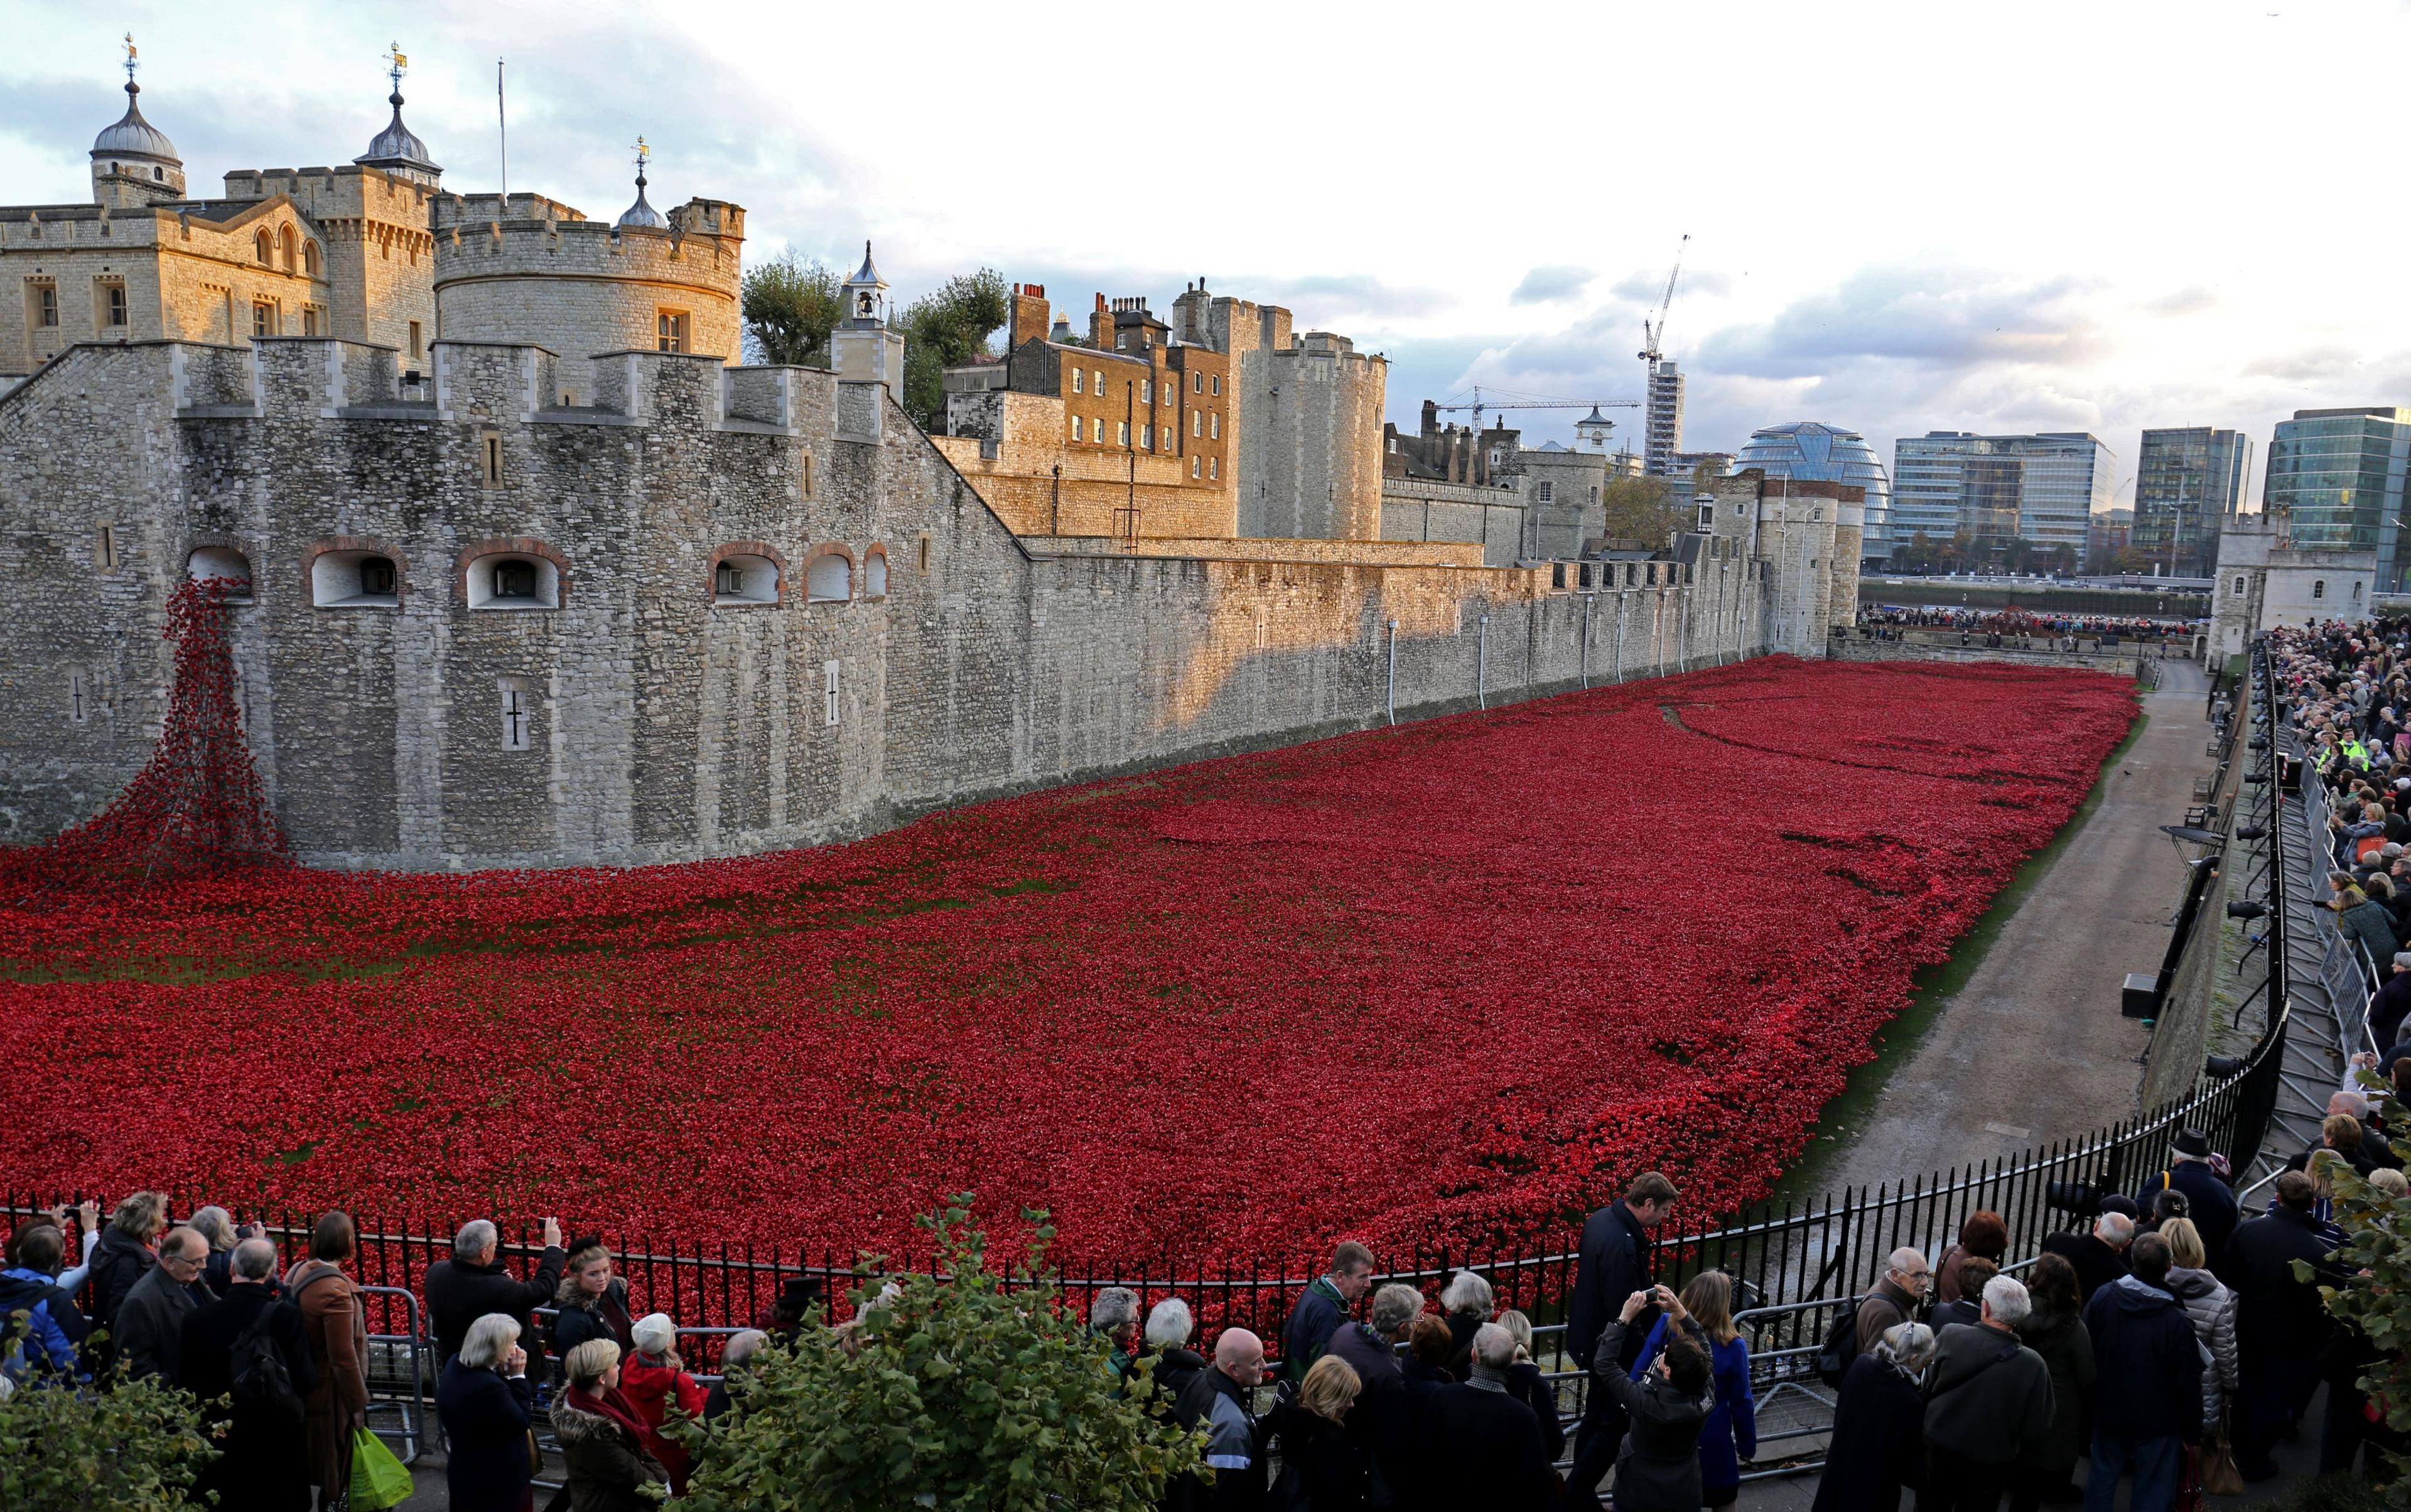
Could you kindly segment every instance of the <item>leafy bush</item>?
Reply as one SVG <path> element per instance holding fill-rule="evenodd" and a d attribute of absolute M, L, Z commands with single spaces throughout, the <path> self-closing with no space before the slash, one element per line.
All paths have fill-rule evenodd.
<path fill-rule="evenodd" d="M 201 1468 L 218 1456 L 202 1433 L 193 1397 L 155 1378 L 122 1380 L 106 1392 L 61 1378 L 37 1375 L 0 1400 L 0 1506 L 14 1512 L 157 1512 L 192 1505 L 188 1496 Z"/>
<path fill-rule="evenodd" d="M 1035 1212 L 1028 1258 L 1006 1278 L 988 1269 L 984 1234 L 971 1225 L 971 1196 L 962 1195 L 942 1214 L 916 1220 L 933 1233 L 942 1280 L 912 1274 L 885 1288 L 868 1264 L 855 1291 L 855 1322 L 831 1330 L 815 1312 L 794 1350 L 766 1349 L 735 1413 L 708 1429 L 695 1423 L 673 1428 L 697 1457 L 686 1506 L 696 1512 L 860 1512 L 934 1507 L 1017 1512 L 1073 1505 L 1089 1512 L 1146 1512 L 1174 1475 L 1201 1465 L 1205 1436 L 1155 1420 L 1143 1408 L 1152 1362 L 1140 1365 L 1126 1391 L 1108 1365 L 1106 1344 L 1074 1317 L 1042 1268 L 1053 1229 Z"/>
<path fill-rule="evenodd" d="M 2297 1279 L 2308 1281 L 2340 1272 L 2348 1278 L 2345 1285 L 2321 1284 L 2320 1291 L 2330 1314 L 2348 1328 L 2357 1329 L 2384 1358 L 2360 1377 L 2359 1385 L 2386 1408 L 2388 1426 L 2398 1435 L 2411 1434 L 2411 1246 L 2403 1237 L 2411 1233 L 2411 1199 L 2391 1199 L 2340 1159 L 2333 1161 L 2333 1218 L 2348 1236 L 2319 1273 L 2302 1260 L 2292 1262 Z M 2362 1090 L 2381 1103 L 2389 1130 L 2411 1129 L 2411 1109 L 2367 1079 Z M 2385 1492 L 2385 1505 L 2411 1507 L 2411 1456 L 2387 1454 L 2397 1474 L 2394 1485 Z M 2363 1502 L 2303 1500 L 2305 1509 L 2356 1508 Z M 2391 1145 L 2398 1156 L 2411 1152 L 2411 1140 L 2394 1139 Z"/>

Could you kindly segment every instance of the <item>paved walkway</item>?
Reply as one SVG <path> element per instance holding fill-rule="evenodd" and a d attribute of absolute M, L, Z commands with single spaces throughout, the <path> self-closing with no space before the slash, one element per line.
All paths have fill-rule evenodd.
<path fill-rule="evenodd" d="M 2159 969 L 2185 878 L 2183 861 L 2159 826 L 2181 822 L 2194 778 L 2207 770 L 2204 675 L 2189 663 L 2167 663 L 2160 691 L 2143 697 L 2146 727 L 2121 761 L 2103 777 L 2100 801 L 2003 925 L 1970 978 L 1941 1005 L 1921 1040 L 1890 1068 L 1866 1121 L 1845 1135 L 1848 1147 L 1819 1165 L 1817 1188 L 1889 1182 L 1947 1167 L 2009 1155 L 2045 1139 L 2100 1127 L 2135 1111 L 2147 1034 L 2140 1022 L 2120 1016 L 2119 992 L 2125 975 Z"/>

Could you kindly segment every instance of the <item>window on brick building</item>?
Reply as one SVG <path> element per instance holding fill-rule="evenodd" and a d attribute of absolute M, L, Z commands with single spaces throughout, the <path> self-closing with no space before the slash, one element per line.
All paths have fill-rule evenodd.
<path fill-rule="evenodd" d="M 1203 393 L 1205 389 L 1205 375 L 1202 370 L 1191 374 L 1191 381 L 1192 392 Z"/>
<path fill-rule="evenodd" d="M 1554 481 L 1543 480 L 1537 484 L 1537 502 L 1545 504 L 1554 503 Z"/>
<path fill-rule="evenodd" d="M 1204 430 L 1204 412 L 1196 410 L 1191 410 L 1191 437 L 1202 437 Z"/>
<path fill-rule="evenodd" d="M 662 311 L 657 313 L 657 350 L 666 353 L 686 353 L 689 349 L 689 316 L 684 312 Z"/>
<path fill-rule="evenodd" d="M 1153 404 L 1153 388 L 1152 379 L 1140 379 L 1138 399 L 1141 404 Z"/>
<path fill-rule="evenodd" d="M 1124 447 L 1128 447 L 1130 440 L 1130 427 L 1128 421 L 1117 422 L 1117 437 L 1116 444 Z"/>
<path fill-rule="evenodd" d="M 1192 479 L 1200 477 L 1202 474 L 1202 459 L 1192 455 Z"/>
<path fill-rule="evenodd" d="M 44 328 L 54 328 L 59 324 L 57 297 L 54 284 L 44 283 L 32 286 L 32 301 L 35 325 Z"/>
<path fill-rule="evenodd" d="M 1071 437 L 1074 442 L 1078 442 L 1084 440 L 1084 418 L 1074 415 L 1071 419 Z"/>
<path fill-rule="evenodd" d="M 327 334 L 323 314 L 316 307 L 305 305 L 302 312 L 302 333 L 306 336 L 321 336 Z"/>
<path fill-rule="evenodd" d="M 126 292 L 122 283 L 105 281 L 96 285 L 95 302 L 99 324 L 103 330 L 122 330 L 128 324 Z"/>
<path fill-rule="evenodd" d="M 1139 448 L 1152 450 L 1154 447 L 1153 429 L 1151 425 L 1142 424 L 1140 428 L 1140 438 Z"/>
<path fill-rule="evenodd" d="M 1208 458 L 1208 477 L 1215 479 L 1219 479 L 1219 458 Z"/>
<path fill-rule="evenodd" d="M 1210 412 L 1208 420 L 1209 437 L 1218 440 L 1220 436 L 1220 417 L 1219 412 Z"/>
<path fill-rule="evenodd" d="M 1076 394 L 1084 393 L 1085 371 L 1074 366 L 1071 371 L 1072 391 Z"/>
<path fill-rule="evenodd" d="M 2326 585 L 2324 580 L 2315 580 L 2312 586 L 2312 595 L 2314 599 L 2323 598 Z"/>
<path fill-rule="evenodd" d="M 270 337 L 279 334 L 279 323 L 274 303 L 268 301 L 255 301 L 253 312 L 253 335 L 256 337 Z"/>
<path fill-rule="evenodd" d="M 1094 392 L 1100 396 L 1105 393 L 1105 377 L 1103 370 L 1091 370 L 1091 375 Z"/>
<path fill-rule="evenodd" d="M 1213 374 L 1209 385 L 1211 393 L 1218 396 L 1220 394 L 1222 382 L 1220 374 Z"/>

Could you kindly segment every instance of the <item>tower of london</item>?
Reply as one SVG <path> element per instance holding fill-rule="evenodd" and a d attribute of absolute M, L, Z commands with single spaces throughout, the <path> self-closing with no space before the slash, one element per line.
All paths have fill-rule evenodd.
<path fill-rule="evenodd" d="M 1175 349 L 1147 372 L 1233 375 L 1229 406 L 1147 430 L 1162 496 L 1192 478 L 1213 507 L 1115 519 L 1111 467 L 1089 464 L 1076 520 L 1040 489 L 1081 411 L 1069 399 L 1001 407 L 995 434 L 930 437 L 899 407 L 903 349 L 871 244 L 849 280 L 827 368 L 741 362 L 742 207 L 702 196 L 653 206 L 658 164 L 639 167 L 628 209 L 603 219 L 540 194 L 458 193 L 405 118 L 397 67 L 389 121 L 344 165 L 226 171 L 221 197 L 194 198 L 170 135 L 137 101 L 94 139 L 90 203 L 0 207 L 0 841 L 37 841 L 98 811 L 148 756 L 165 716 L 169 657 L 160 634 L 168 592 L 185 577 L 225 578 L 243 719 L 278 822 L 309 863 L 434 870 L 678 860 L 819 843 L 972 799 L 1777 651 L 1814 654 L 1855 609 L 1853 490 L 1768 495 L 1752 473 L 1724 482 L 1667 561 L 1533 560 L 1485 567 L 1480 546 L 1381 540 L 1379 382 L 1342 337 L 1292 334 L 1289 312 L 1202 295 L 1144 330 Z"/>

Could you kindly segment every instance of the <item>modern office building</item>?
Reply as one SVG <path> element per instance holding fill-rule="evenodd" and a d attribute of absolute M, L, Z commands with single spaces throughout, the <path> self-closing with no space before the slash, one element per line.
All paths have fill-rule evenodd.
<path fill-rule="evenodd" d="M 1681 450 L 1685 380 L 1674 361 L 1663 360 L 1651 363 L 1647 381 L 1644 457 L 1646 476 L 1676 476 L 1675 455 Z"/>
<path fill-rule="evenodd" d="M 2086 552 L 2091 514 L 2110 507 L 2115 455 L 2097 438 L 2081 432 L 1988 436 L 1958 432 L 1933 432 L 1923 437 L 1896 440 L 1889 536 L 1895 550 L 1921 533 L 1936 544 L 1961 537 L 1971 551 L 1996 562 L 2011 555 L 2014 542 L 2026 550 L 2066 548 L 2075 562 Z"/>
<path fill-rule="evenodd" d="M 1865 513 L 1861 552 L 1863 562 L 1882 562 L 1891 554 L 1886 530 L 1892 501 L 1892 481 L 1879 456 L 1859 432 L 1819 422 L 1800 421 L 1756 430 L 1733 461 L 1734 469 L 1761 467 L 1770 479 L 1788 478 L 1836 482 L 1865 489 Z"/>
<path fill-rule="evenodd" d="M 2298 410 L 2291 420 L 2278 423 L 2270 447 L 2263 498 L 2264 512 L 2286 512 L 2290 545 L 2298 550 L 2375 551 L 2377 592 L 2401 592 L 2411 553 L 2403 544 L 2406 470 L 2411 470 L 2411 408 L 2379 407 Z"/>
<path fill-rule="evenodd" d="M 2235 431 L 2203 426 L 2143 430 L 2136 472 L 2131 545 L 2166 575 L 2204 577 L 2215 566 L 2221 520 L 2239 511 L 2247 493 L 2253 442 Z"/>

